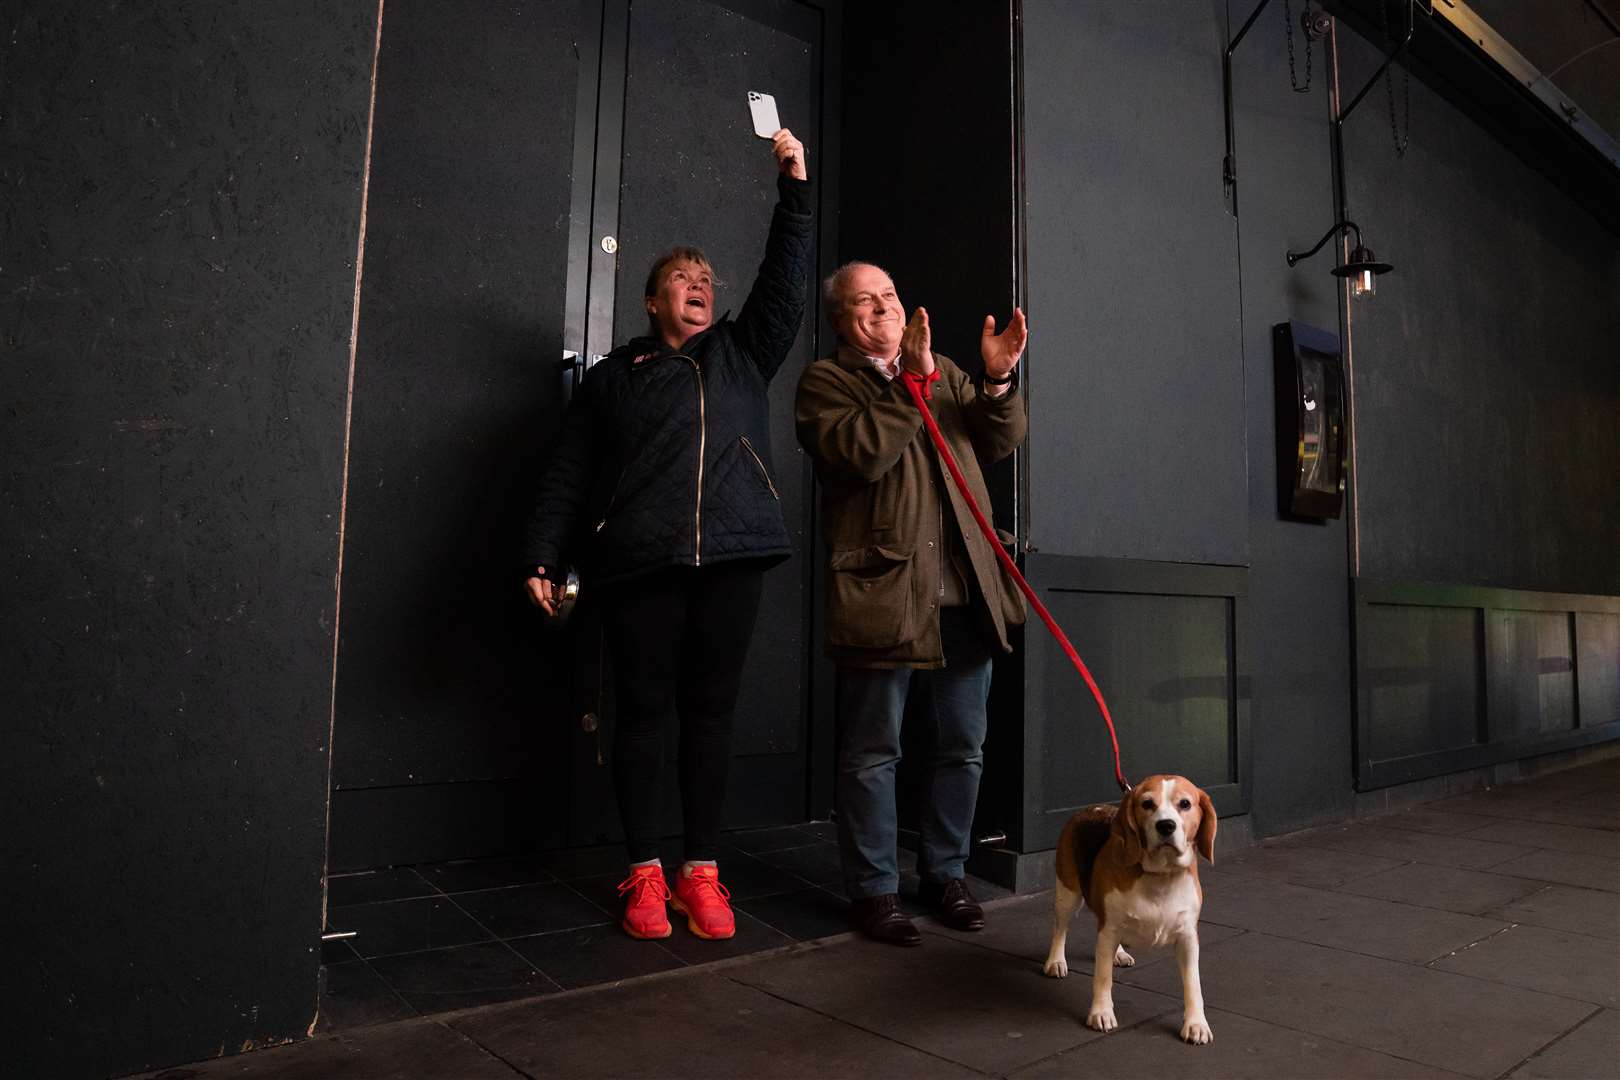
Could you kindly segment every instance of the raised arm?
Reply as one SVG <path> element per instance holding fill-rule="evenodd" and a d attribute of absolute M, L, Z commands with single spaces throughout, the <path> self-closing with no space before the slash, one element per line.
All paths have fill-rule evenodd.
<path fill-rule="evenodd" d="M 734 325 L 739 343 L 768 383 L 780 368 L 799 331 L 808 297 L 814 248 L 813 190 L 808 179 L 804 148 L 788 129 L 781 129 L 772 141 L 779 174 L 777 178 L 778 200 L 773 215 L 764 256 L 753 285 Z"/>
<path fill-rule="evenodd" d="M 1022 443 L 1027 433 L 1027 415 L 1021 395 L 1016 392 L 1014 375 L 1028 342 L 1027 322 L 1021 309 L 1016 308 L 1004 331 L 997 335 L 994 316 L 986 315 L 981 335 L 980 350 L 985 379 L 977 384 L 964 376 L 958 390 L 958 398 L 963 405 L 971 438 L 980 460 L 987 464 L 1002 460 Z"/>

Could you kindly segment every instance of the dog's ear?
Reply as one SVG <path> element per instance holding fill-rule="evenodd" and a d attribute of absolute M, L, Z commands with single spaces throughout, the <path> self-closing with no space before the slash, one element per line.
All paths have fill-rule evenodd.
<path fill-rule="evenodd" d="M 1194 841 L 1196 850 L 1212 865 L 1214 861 L 1214 849 L 1217 827 L 1217 816 L 1209 796 L 1200 788 L 1197 796 L 1200 810 L 1200 820 Z"/>
<path fill-rule="evenodd" d="M 1111 832 L 1122 841 L 1125 859 L 1128 864 L 1135 864 L 1141 861 L 1143 853 L 1139 830 L 1135 821 L 1135 809 L 1136 793 L 1134 789 L 1124 794 L 1111 826 Z"/>

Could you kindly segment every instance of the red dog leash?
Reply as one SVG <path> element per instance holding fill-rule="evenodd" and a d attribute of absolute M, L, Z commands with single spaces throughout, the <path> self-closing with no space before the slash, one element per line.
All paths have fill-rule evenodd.
<path fill-rule="evenodd" d="M 1112 747 L 1115 778 L 1122 791 L 1131 791 L 1131 786 L 1123 775 L 1116 732 L 1107 704 L 1095 680 L 1064 632 L 1023 576 L 996 536 L 992 526 L 978 505 L 964 476 L 946 444 L 937 423 L 925 401 L 931 398 L 931 384 L 941 378 L 937 369 L 927 378 L 905 370 L 900 376 L 922 416 L 927 430 L 941 459 L 945 464 L 983 534 L 1003 566 L 1013 577 L 1020 589 L 1064 651 L 1089 688 L 1107 726 Z"/>

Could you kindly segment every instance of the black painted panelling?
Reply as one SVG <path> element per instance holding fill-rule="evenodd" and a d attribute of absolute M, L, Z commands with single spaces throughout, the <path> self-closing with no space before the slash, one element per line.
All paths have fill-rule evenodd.
<path fill-rule="evenodd" d="M 798 37 L 816 26 L 777 12 L 782 29 L 704 0 L 640 0 L 632 6 L 628 55 L 614 340 L 618 342 L 647 331 L 642 296 L 646 272 L 657 255 L 678 243 L 696 244 L 707 253 L 719 278 L 716 310 L 736 314 L 755 279 L 776 198 L 776 169 L 769 142 L 753 135 L 745 94 L 752 89 L 775 95 L 780 120 L 806 143 L 807 164 L 818 187 L 824 183 L 816 134 L 820 128 L 819 42 Z M 788 755 L 799 763 L 788 769 L 798 800 L 788 819 L 802 815 L 807 650 L 802 559 L 808 542 L 809 496 L 802 453 L 793 434 L 792 401 L 798 374 L 811 357 L 816 303 L 808 292 L 804 329 L 770 388 L 771 463 L 796 555 L 767 573 L 760 615 L 745 668 L 734 733 L 734 786 L 749 784 L 744 772 L 764 768 L 761 755 Z M 727 825 L 757 820 L 762 810 L 740 807 L 734 798 L 728 804 Z"/>
<path fill-rule="evenodd" d="M 1230 664 L 1232 600 L 1220 597 L 1049 591 L 1044 598 L 1102 688 L 1118 731 L 1125 774 L 1131 781 L 1156 772 L 1179 772 L 1205 787 L 1236 781 L 1231 765 L 1233 716 L 1230 702 L 1234 676 Z M 1069 808 L 1112 798 L 1117 792 L 1106 729 L 1085 685 L 1059 647 L 1042 648 L 1047 734 L 1041 809 Z"/>
<path fill-rule="evenodd" d="M 560 418 L 563 385 L 559 376 L 573 139 L 573 103 L 580 66 L 574 43 L 586 8 L 576 0 L 493 4 L 396 0 L 388 5 L 381 48 L 354 396 L 333 777 L 339 790 L 388 786 L 392 816 L 427 820 L 444 802 L 442 784 L 458 781 L 523 781 L 533 785 L 533 819 L 490 833 L 473 807 L 448 818 L 464 826 L 459 841 L 425 828 L 402 838 L 365 812 L 376 799 L 339 798 L 333 808 L 334 866 L 379 865 L 406 854 L 415 860 L 512 850 L 537 831 L 559 843 L 569 770 L 565 750 L 571 645 L 522 599 L 514 553 L 545 441 Z M 383 845 L 367 855 L 365 836 Z M 424 847 L 402 847 L 414 835 Z"/>
<path fill-rule="evenodd" d="M 1370 738 L 1361 755 L 1376 762 L 1472 746 L 1485 741 L 1480 614 L 1471 609 L 1374 604 L 1362 609 L 1361 692 Z"/>
<path fill-rule="evenodd" d="M 1576 700 L 1573 658 L 1573 617 L 1565 612 L 1493 610 L 1486 625 L 1487 668 L 1490 673 L 1492 738 L 1518 740 L 1574 729 L 1576 722 Z"/>
<path fill-rule="evenodd" d="M 1577 611 L 1575 615 L 1576 625 L 1579 721 L 1581 728 L 1587 728 L 1620 722 L 1620 614 Z"/>
<path fill-rule="evenodd" d="M 376 2 L 276 5 L 246 3 L 90 4 L 10 3 L 0 50 L 0 386 L 0 546 L 6 553 L 0 647 L 9 693 L 4 749 L 8 934 L 7 1072 L 31 1076 L 100 1076 L 147 1069 L 303 1036 L 316 1013 L 334 595 L 346 377 Z"/>
<path fill-rule="evenodd" d="M 1040 550 L 1063 554 L 1233 564 L 1249 562 L 1237 231 L 1223 204 L 1221 66 L 1225 19 L 1221 4 L 1184 4 L 1172 15 L 1152 4 L 1074 4 L 1063 0 L 1028 0 L 1023 4 L 1029 313 L 1031 321 L 1030 539 Z"/>
<path fill-rule="evenodd" d="M 1327 254 L 1289 269 L 1283 253 L 1310 247 L 1333 220 L 1333 190 L 1328 129 L 1330 72 L 1325 44 L 1315 46 L 1310 93 L 1292 92 L 1281 14 L 1274 3 L 1243 41 L 1233 57 L 1235 147 L 1237 160 L 1249 487 L 1251 681 L 1254 767 L 1253 828 L 1261 836 L 1349 816 L 1353 795 L 1353 724 L 1346 518 L 1315 523 L 1282 519 L 1278 512 L 1275 479 L 1275 410 L 1269 378 L 1272 325 L 1290 319 L 1338 332 L 1338 280 L 1328 273 Z M 1253 0 L 1231 0 L 1228 9 L 1232 27 L 1239 27 L 1253 9 Z M 1305 47 L 1295 32 L 1296 78 L 1304 83 Z"/>
<path fill-rule="evenodd" d="M 1357 579 L 1355 585 L 1358 698 L 1357 788 L 1362 791 L 1489 764 L 1587 746 L 1620 738 L 1620 669 L 1620 598 Z"/>
<path fill-rule="evenodd" d="M 1038 555 L 1028 557 L 1030 580 L 1093 674 L 1110 708 L 1118 738 L 1123 770 L 1128 780 L 1159 772 L 1181 772 L 1209 790 L 1222 816 L 1248 810 L 1250 754 L 1247 571 L 1242 568 Z M 1025 634 L 1027 710 L 1024 721 L 1018 829 L 1011 839 L 1020 851 L 1050 848 L 1073 808 L 1119 797 L 1107 728 L 1085 684 L 1050 633 L 1032 625 Z"/>
<path fill-rule="evenodd" d="M 1352 314 L 1356 492 L 1362 575 L 1384 579 L 1485 584 L 1523 589 L 1604 594 L 1620 594 L 1620 561 L 1614 544 L 1595 540 L 1620 535 L 1620 501 L 1613 496 L 1620 463 L 1620 425 L 1614 421 L 1620 394 L 1620 241 L 1499 142 L 1414 78 L 1411 83 L 1412 138 L 1404 159 L 1396 157 L 1380 87 L 1346 123 L 1344 138 L 1350 212 L 1370 246 L 1397 269 L 1381 279 L 1376 299 L 1355 304 Z M 1373 68 L 1370 46 L 1342 27 L 1343 85 L 1358 88 Z"/>

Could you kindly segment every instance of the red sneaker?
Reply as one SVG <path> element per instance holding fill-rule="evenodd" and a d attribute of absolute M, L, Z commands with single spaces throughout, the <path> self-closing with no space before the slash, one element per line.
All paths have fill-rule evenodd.
<path fill-rule="evenodd" d="M 676 911 L 687 915 L 689 929 L 696 936 L 706 939 L 729 939 L 735 935 L 735 919 L 729 903 L 729 891 L 719 882 L 717 866 L 685 866 L 677 877 L 674 896 L 671 903 Z"/>
<path fill-rule="evenodd" d="M 659 939 L 668 937 L 672 933 L 664 904 L 672 897 L 660 865 L 633 867 L 630 876 L 617 886 L 620 895 L 627 895 L 625 911 L 621 924 L 626 933 L 634 939 Z"/>

